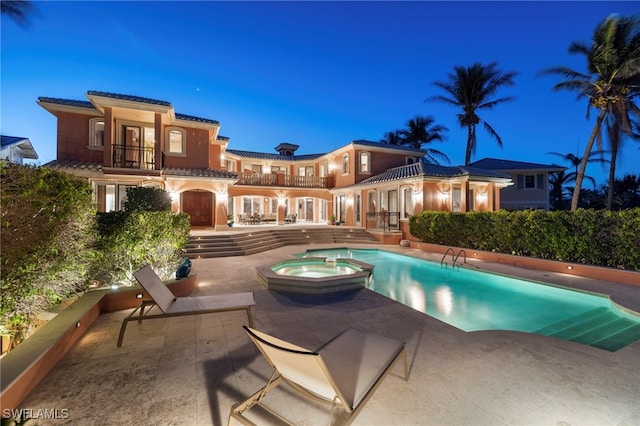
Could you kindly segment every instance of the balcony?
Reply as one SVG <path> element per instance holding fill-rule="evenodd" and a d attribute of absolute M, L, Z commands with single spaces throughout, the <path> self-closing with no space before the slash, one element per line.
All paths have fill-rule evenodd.
<path fill-rule="evenodd" d="M 321 177 L 317 176 L 305 176 L 277 174 L 264 174 L 249 172 L 239 173 L 239 179 L 235 185 L 249 185 L 258 186 L 281 187 L 310 188 L 324 188 L 328 189 L 333 187 L 333 175 Z"/>
<path fill-rule="evenodd" d="M 144 147 L 140 147 L 125 145 L 113 145 L 113 167 L 118 168 L 140 169 L 147 170 L 154 170 L 155 166 L 155 152 L 154 148 Z"/>

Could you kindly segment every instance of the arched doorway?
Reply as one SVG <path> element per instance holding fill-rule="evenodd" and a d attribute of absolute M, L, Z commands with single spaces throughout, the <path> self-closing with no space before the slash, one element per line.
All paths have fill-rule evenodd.
<path fill-rule="evenodd" d="M 187 191 L 182 194 L 182 211 L 190 215 L 191 221 L 191 226 L 212 226 L 213 210 L 213 194 L 209 192 L 195 190 L 197 191 Z"/>

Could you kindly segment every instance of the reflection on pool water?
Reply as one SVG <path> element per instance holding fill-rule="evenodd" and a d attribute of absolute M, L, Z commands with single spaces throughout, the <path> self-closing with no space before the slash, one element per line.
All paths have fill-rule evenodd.
<path fill-rule="evenodd" d="M 323 256 L 331 258 L 352 258 L 375 266 L 373 278 L 366 286 L 372 290 L 424 313 L 466 331 L 491 330 L 514 330 L 551 336 L 614 351 L 640 339 L 640 317 L 624 311 L 613 304 L 608 298 L 562 288 L 464 268 L 454 268 L 437 263 L 376 249 L 330 249 L 326 250 L 310 250 L 298 256 Z"/>

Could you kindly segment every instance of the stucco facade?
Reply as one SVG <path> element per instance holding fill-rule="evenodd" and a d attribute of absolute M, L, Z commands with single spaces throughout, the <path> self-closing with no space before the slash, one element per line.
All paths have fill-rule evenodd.
<path fill-rule="evenodd" d="M 265 222 L 281 225 L 292 222 L 327 223 L 333 218 L 344 225 L 401 232 L 407 229 L 408 217 L 424 209 L 463 212 L 474 210 L 497 210 L 500 205 L 500 191 L 513 183 L 508 175 L 470 167 L 446 167 L 423 162 L 424 150 L 363 140 L 354 140 L 329 152 L 297 155 L 298 144 L 280 143 L 272 153 L 244 151 L 231 148 L 229 139 L 219 134 L 220 123 L 215 120 L 178 114 L 169 102 L 127 95 L 90 91 L 85 101 L 42 97 L 37 102 L 57 118 L 57 159 L 47 165 L 87 178 L 92 184 L 99 211 L 120 210 L 129 186 L 152 186 L 161 188 L 171 193 L 174 211 L 190 213 L 193 226 L 220 230 L 228 228 L 228 217 L 238 224 L 254 216 Z"/>

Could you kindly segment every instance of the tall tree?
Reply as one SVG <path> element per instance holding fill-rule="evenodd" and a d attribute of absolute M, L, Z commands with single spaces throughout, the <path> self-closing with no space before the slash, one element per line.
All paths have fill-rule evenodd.
<path fill-rule="evenodd" d="M 492 126 L 477 115 L 482 111 L 490 110 L 500 104 L 513 100 L 513 97 L 494 98 L 500 87 L 513 85 L 516 72 L 505 72 L 498 70 L 496 62 L 486 65 L 476 63 L 468 67 L 455 66 L 453 73 L 448 74 L 448 81 L 444 82 L 437 81 L 432 84 L 446 91 L 446 95 L 439 95 L 428 98 L 427 100 L 443 102 L 462 110 L 457 116 L 458 122 L 461 127 L 467 129 L 467 141 L 465 157 L 465 165 L 469 164 L 476 150 L 477 142 L 476 125 L 481 124 L 490 136 L 496 140 L 498 146 L 502 147 L 502 140 Z"/>
<path fill-rule="evenodd" d="M 9 16 L 13 20 L 20 25 L 24 27 L 28 25 L 30 15 L 35 14 L 36 9 L 32 1 L 26 0 L 2 0 L 0 3 L 0 10 L 1 14 Z"/>
<path fill-rule="evenodd" d="M 599 112 L 590 136 L 576 178 L 576 183 L 572 198 L 571 210 L 575 211 L 578 207 L 579 198 L 587 164 L 595 142 L 602 150 L 602 129 L 605 125 L 611 145 L 611 157 L 609 181 L 609 193 L 607 205 L 611 209 L 611 205 L 615 168 L 621 137 L 631 134 L 631 116 L 640 117 L 640 109 L 633 102 L 633 97 L 640 94 L 640 22 L 637 18 L 623 17 L 610 15 L 596 27 L 590 44 L 574 41 L 569 48 L 569 52 L 584 55 L 587 63 L 587 72 L 583 73 L 566 67 L 558 67 L 545 70 L 544 73 L 563 75 L 564 80 L 554 86 L 553 90 L 571 90 L 577 92 L 578 99 L 587 98 L 587 119 L 592 107 Z"/>
<path fill-rule="evenodd" d="M 425 159 L 438 165 L 440 160 L 450 163 L 447 155 L 436 149 L 425 146 L 437 141 L 445 141 L 444 132 L 449 130 L 444 126 L 435 124 L 435 120 L 431 117 L 417 115 L 406 122 L 407 128 L 399 131 L 398 133 L 402 139 L 402 144 L 418 149 L 422 149 L 426 151 Z"/>
<path fill-rule="evenodd" d="M 403 142 L 403 140 L 398 129 L 394 131 L 392 131 L 386 132 L 380 142 L 383 143 L 394 145 L 401 145 Z"/>
<path fill-rule="evenodd" d="M 559 153 L 555 152 L 547 152 L 546 154 L 554 155 L 558 156 L 562 158 L 566 161 L 570 163 L 574 171 L 566 175 L 568 182 L 575 182 L 579 169 L 579 167 L 582 161 L 582 157 L 580 157 L 572 153 L 564 154 Z M 601 155 L 597 158 L 590 158 L 586 161 L 589 163 L 595 163 L 606 164 L 610 161 L 601 157 L 608 152 L 606 151 L 596 151 L 591 154 L 594 155 Z M 585 175 L 584 178 L 590 181 L 595 188 L 596 182 L 593 177 Z"/>

